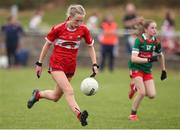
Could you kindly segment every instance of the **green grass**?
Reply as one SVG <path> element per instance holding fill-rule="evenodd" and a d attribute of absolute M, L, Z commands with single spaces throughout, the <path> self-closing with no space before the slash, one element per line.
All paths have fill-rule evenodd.
<path fill-rule="evenodd" d="M 179 101 L 180 97 L 180 88 L 178 84 L 180 72 L 175 72 L 171 70 L 168 71 L 168 80 L 162 82 L 159 78 L 160 74 L 159 70 L 154 70 L 154 77 L 157 90 L 157 97 L 153 100 L 145 98 L 142 103 L 138 112 L 140 120 L 136 122 L 130 122 L 127 118 L 130 112 L 131 105 L 131 101 L 128 99 L 127 95 L 129 87 L 129 78 L 127 69 L 118 69 L 114 72 L 110 73 L 107 71 L 99 74 L 96 79 L 99 83 L 99 89 L 98 93 L 94 96 L 89 97 L 82 94 L 79 89 L 80 83 L 83 79 L 90 74 L 90 69 L 83 68 L 79 68 L 76 73 L 72 81 L 73 86 L 75 93 L 76 98 L 82 110 L 87 109 L 90 115 L 89 118 L 89 125 L 85 128 L 133 128 L 137 129 L 142 128 L 169 128 L 167 129 L 176 128 L 180 128 L 180 105 Z M 50 76 L 45 69 L 41 78 L 37 79 L 34 72 L 34 69 L 29 68 L 20 69 L 0 70 L 0 128 L 70 128 L 83 128 L 72 113 L 68 107 L 64 97 L 60 101 L 56 103 L 46 100 L 42 100 L 36 104 L 31 110 L 27 109 L 26 104 L 27 101 L 31 95 L 31 93 L 34 88 L 38 88 L 41 90 L 54 88 L 54 83 Z"/>

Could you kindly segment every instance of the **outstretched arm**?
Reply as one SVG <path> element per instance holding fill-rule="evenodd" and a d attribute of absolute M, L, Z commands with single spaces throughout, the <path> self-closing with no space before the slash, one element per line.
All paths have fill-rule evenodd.
<path fill-rule="evenodd" d="M 165 59 L 163 53 L 161 52 L 160 56 L 159 54 L 159 59 L 161 66 L 162 71 L 161 76 L 161 80 L 165 80 L 167 78 L 167 74 L 165 64 Z"/>
<path fill-rule="evenodd" d="M 42 63 L 51 45 L 47 40 L 43 47 L 41 51 L 40 56 L 38 61 L 41 63 Z"/>
<path fill-rule="evenodd" d="M 162 70 L 166 70 L 165 63 L 165 58 L 163 53 L 162 52 L 159 56 L 159 59 L 161 67 Z"/>
<path fill-rule="evenodd" d="M 41 51 L 39 59 L 36 63 L 36 73 L 38 78 L 40 78 L 42 71 L 42 63 L 51 45 L 47 40 L 43 47 Z"/>
<path fill-rule="evenodd" d="M 88 49 L 89 54 L 92 62 L 92 64 L 97 64 L 96 55 L 95 51 L 94 46 L 89 46 Z"/>
<path fill-rule="evenodd" d="M 89 46 L 88 49 L 89 55 L 90 55 L 93 66 L 92 67 L 94 76 L 93 74 L 92 77 L 94 77 L 98 72 L 98 70 L 99 66 L 97 64 L 96 55 L 95 51 L 94 46 Z"/>

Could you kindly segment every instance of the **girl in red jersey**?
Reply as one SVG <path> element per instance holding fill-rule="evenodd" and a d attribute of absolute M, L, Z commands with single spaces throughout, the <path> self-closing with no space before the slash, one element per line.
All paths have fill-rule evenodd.
<path fill-rule="evenodd" d="M 80 121 L 82 126 L 88 125 L 87 124 L 88 111 L 80 111 L 80 108 L 77 103 L 74 96 L 74 92 L 72 87 L 70 83 L 71 79 L 74 74 L 76 66 L 76 62 L 78 50 L 78 48 L 80 44 L 80 39 L 84 38 L 88 46 L 88 50 L 92 61 L 93 76 L 95 76 L 98 71 L 98 67 L 96 59 L 96 54 L 93 45 L 94 41 L 89 31 L 86 26 L 86 25 L 83 24 L 83 20 L 85 16 L 85 9 L 80 5 L 70 5 L 67 11 L 67 20 L 60 24 L 52 28 L 45 39 L 46 39 L 46 41 L 42 49 L 39 59 L 36 63 L 36 73 L 39 79 L 40 75 L 41 77 L 42 68 L 42 64 L 45 57 L 51 45 L 53 44 L 54 46 L 50 59 L 49 64 L 49 71 L 51 74 L 53 79 L 56 83 L 56 86 L 54 90 L 46 90 L 44 91 L 34 90 L 31 99 L 27 102 L 27 107 L 30 108 L 38 101 L 43 98 L 46 99 L 51 100 L 56 102 L 57 101 L 64 95 L 67 102 L 70 108 Z"/>
<path fill-rule="evenodd" d="M 155 98 L 156 92 L 154 81 L 151 72 L 152 66 L 152 62 L 158 61 L 158 57 L 161 64 L 162 73 L 161 76 L 161 80 L 165 80 L 167 77 L 164 55 L 163 55 L 160 41 L 158 40 L 156 36 L 157 32 L 157 25 L 155 21 L 151 20 L 146 20 L 148 21 L 143 22 L 138 25 L 139 34 L 135 41 L 135 43 L 132 49 L 131 59 L 130 60 L 128 65 L 131 73 L 130 78 L 131 76 L 131 91 L 129 96 L 131 99 L 136 91 L 138 92 L 134 99 L 132 104 L 131 113 L 129 117 L 129 119 L 133 121 L 137 121 L 138 120 L 137 111 L 141 102 L 145 96 L 149 97 L 151 99 Z M 135 86 L 137 88 L 132 88 Z"/>

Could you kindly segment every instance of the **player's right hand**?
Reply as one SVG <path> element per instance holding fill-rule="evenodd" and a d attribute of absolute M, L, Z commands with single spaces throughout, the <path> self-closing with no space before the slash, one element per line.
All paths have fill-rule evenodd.
<path fill-rule="evenodd" d="M 35 65 L 36 63 L 36 68 L 35 69 L 37 77 L 40 78 L 42 71 L 42 63 L 36 62 Z"/>

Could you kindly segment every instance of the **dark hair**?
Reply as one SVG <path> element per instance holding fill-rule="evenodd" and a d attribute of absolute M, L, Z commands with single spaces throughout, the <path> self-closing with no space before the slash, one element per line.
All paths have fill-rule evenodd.
<path fill-rule="evenodd" d="M 171 15 L 173 15 L 171 13 L 173 12 L 168 11 L 166 14 L 165 18 L 169 23 L 171 26 L 175 26 L 175 22 Z"/>

